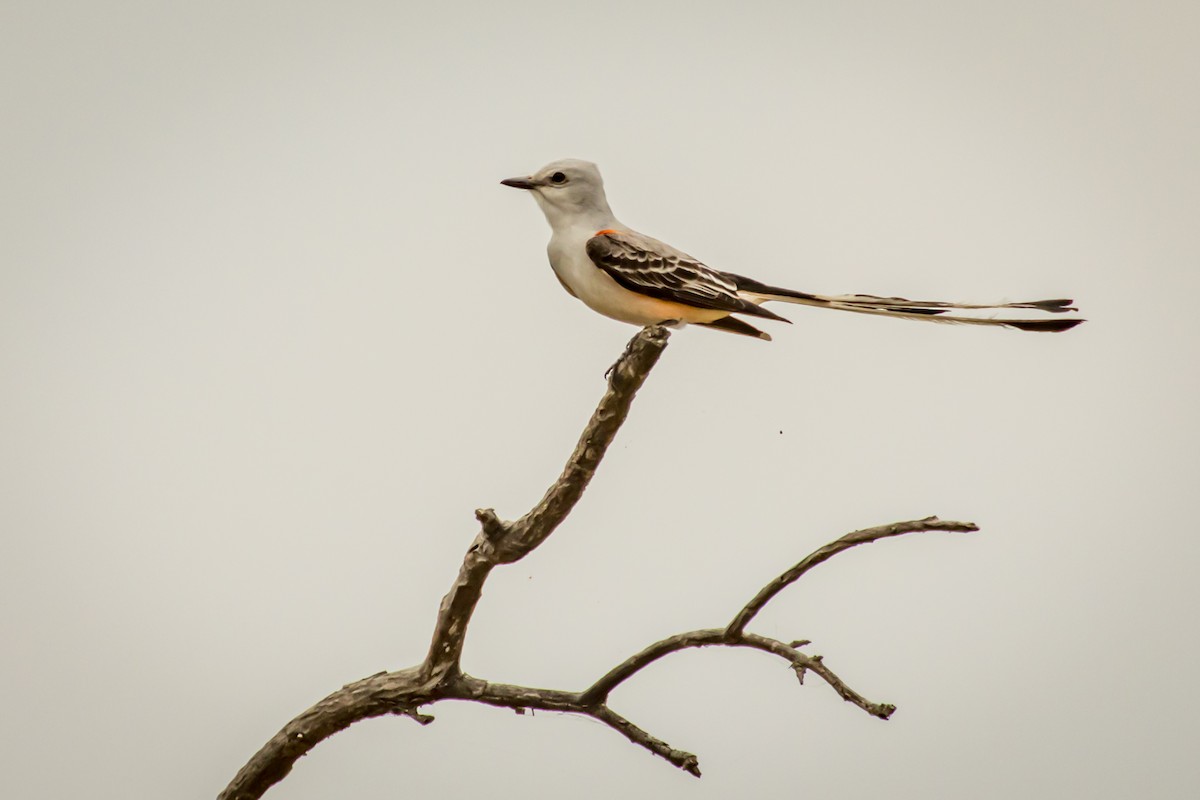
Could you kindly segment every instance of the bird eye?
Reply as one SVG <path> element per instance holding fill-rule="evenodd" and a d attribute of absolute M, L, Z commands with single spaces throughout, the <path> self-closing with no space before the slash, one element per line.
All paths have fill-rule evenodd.
<path fill-rule="evenodd" d="M 563 184 L 567 182 L 567 176 L 562 172 L 554 172 L 550 177 L 550 181 L 555 184 Z"/>

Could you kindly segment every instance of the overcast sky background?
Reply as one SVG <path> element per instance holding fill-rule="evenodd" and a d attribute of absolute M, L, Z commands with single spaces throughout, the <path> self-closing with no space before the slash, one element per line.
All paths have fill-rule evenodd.
<path fill-rule="evenodd" d="M 575 690 L 658 637 L 723 624 L 762 584 L 817 546 L 851 529 L 933 514 L 980 523 L 981 534 L 908 537 L 845 553 L 781 595 L 751 628 L 782 639 L 806 638 L 856 690 L 900 708 L 885 724 L 844 703 L 815 677 L 800 688 L 786 665 L 760 653 L 706 650 L 674 655 L 614 694 L 615 710 L 702 761 L 699 782 L 591 720 L 442 703 L 428 728 L 395 718 L 364 722 L 318 746 L 269 798 L 523 797 L 1166 798 L 1193 796 L 1197 782 L 1197 618 L 1200 289 L 1200 6 L 1193 2 L 486 3 L 2 2 L 0 13 L 0 794 L 6 797 L 211 798 L 281 725 L 343 683 L 423 658 L 436 609 L 475 530 L 473 508 L 523 514 L 558 473 L 632 328 L 597 316 L 561 291 L 544 258 L 548 230 L 533 201 L 497 182 L 566 156 L 599 162 L 618 217 L 717 266 L 799 289 L 985 301 L 1074 296 L 1091 322 L 1063 336 L 923 325 L 787 306 L 772 344 L 692 328 L 676 333 L 582 504 L 537 554 L 492 575 L 468 639 L 464 669 L 487 679 Z"/>

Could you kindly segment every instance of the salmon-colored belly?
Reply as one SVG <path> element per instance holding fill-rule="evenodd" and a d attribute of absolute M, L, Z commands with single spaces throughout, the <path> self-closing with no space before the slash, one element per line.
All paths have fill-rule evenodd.
<path fill-rule="evenodd" d="M 604 298 L 597 298 L 598 302 L 583 301 L 601 314 L 625 322 L 643 326 L 668 321 L 679 321 L 689 323 L 708 323 L 726 316 L 729 312 L 717 310 L 703 309 L 642 295 L 617 287 L 627 295 L 617 303 L 606 303 Z"/>
<path fill-rule="evenodd" d="M 728 316 L 728 311 L 697 308 L 681 303 L 656 298 L 625 289 L 606 273 L 593 267 L 591 273 L 571 292 L 589 307 L 601 314 L 620 321 L 643 326 L 668 321 L 678 321 L 688 323 L 706 323 Z"/>

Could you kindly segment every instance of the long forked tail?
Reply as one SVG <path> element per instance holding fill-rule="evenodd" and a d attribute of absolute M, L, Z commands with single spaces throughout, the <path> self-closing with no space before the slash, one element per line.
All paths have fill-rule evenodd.
<path fill-rule="evenodd" d="M 1008 327 L 1024 331 L 1055 332 L 1067 331 L 1086 320 L 1080 319 L 1020 319 L 986 318 L 948 314 L 951 310 L 991 311 L 1032 310 L 1055 314 L 1077 311 L 1070 299 L 1057 299 L 996 304 L 972 304 L 935 301 L 915 301 L 902 298 L 855 294 L 833 296 L 813 294 L 774 287 L 740 276 L 729 276 L 736 278 L 739 294 L 752 301 L 779 301 L 874 315 L 942 323 Z"/>

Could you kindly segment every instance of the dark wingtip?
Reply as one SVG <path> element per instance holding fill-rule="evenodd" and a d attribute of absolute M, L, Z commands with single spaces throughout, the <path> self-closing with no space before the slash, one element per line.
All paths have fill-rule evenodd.
<path fill-rule="evenodd" d="M 1071 299 L 1049 299 L 1051 300 L 1031 301 L 1022 305 L 1042 310 L 1053 313 L 1059 313 L 1076 310 L 1073 306 L 1074 301 Z"/>
<path fill-rule="evenodd" d="M 1026 331 L 1041 332 L 1063 332 L 1079 325 L 1086 321 L 1082 319 L 1072 319 L 1068 320 L 1016 320 L 1003 322 L 1006 326 Z"/>
<path fill-rule="evenodd" d="M 701 326 L 715 328 L 741 335 L 757 338 L 766 341 L 772 341 L 772 337 L 767 333 L 758 329 L 738 318 L 731 315 L 708 323 L 694 323 Z"/>

